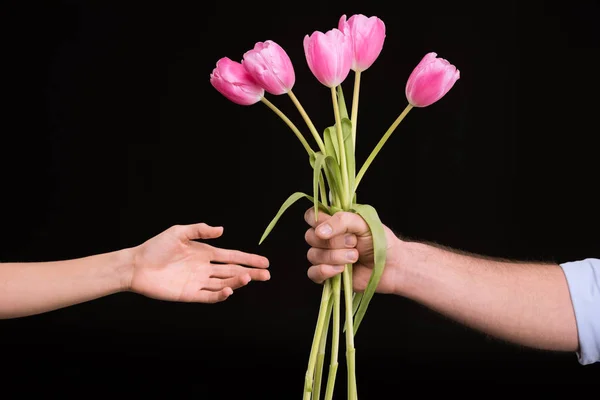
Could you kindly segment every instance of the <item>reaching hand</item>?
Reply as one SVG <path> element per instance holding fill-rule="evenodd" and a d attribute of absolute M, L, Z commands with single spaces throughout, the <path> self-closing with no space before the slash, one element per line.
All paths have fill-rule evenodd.
<path fill-rule="evenodd" d="M 314 208 L 310 208 L 305 214 L 305 220 L 311 227 L 306 231 L 305 240 L 312 247 L 308 250 L 307 257 L 312 266 L 308 270 L 308 277 L 315 282 L 320 283 L 342 272 L 346 263 L 353 263 L 353 285 L 356 292 L 363 292 L 370 278 L 374 264 L 374 253 L 371 232 L 365 220 L 357 214 L 349 212 L 338 212 L 331 216 L 321 211 L 318 214 L 318 221 L 315 220 Z M 399 264 L 396 252 L 390 250 L 396 246 L 399 240 L 388 227 L 384 225 L 388 249 L 386 257 L 386 264 L 377 289 L 378 293 L 394 293 L 396 289 L 396 283 L 399 275 L 398 268 Z"/>
<path fill-rule="evenodd" d="M 170 228 L 135 248 L 133 270 L 131 279 L 130 290 L 148 297 L 164 300 L 188 302 L 214 303 L 226 300 L 235 290 L 248 284 L 251 280 L 264 281 L 270 279 L 268 258 L 239 251 L 218 248 L 194 240 L 216 238 L 222 235 L 223 228 L 210 226 L 203 223 L 190 225 L 178 225 Z M 257 268 L 249 268 L 241 265 L 251 266 Z"/>

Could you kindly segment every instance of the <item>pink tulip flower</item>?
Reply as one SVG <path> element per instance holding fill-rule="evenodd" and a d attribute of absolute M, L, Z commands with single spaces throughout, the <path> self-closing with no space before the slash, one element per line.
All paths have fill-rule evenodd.
<path fill-rule="evenodd" d="M 233 61 L 226 57 L 219 59 L 213 71 L 210 76 L 210 81 L 213 87 L 228 99 L 233 102 L 240 105 L 252 105 L 263 99 L 265 91 L 252 77 L 241 63 Z"/>
<path fill-rule="evenodd" d="M 353 57 L 352 70 L 356 72 L 360 72 L 369 68 L 375 61 L 381 53 L 386 35 L 386 30 L 384 22 L 376 16 L 368 17 L 361 14 L 352 15 L 346 22 L 346 15 L 342 16 L 339 21 L 339 29 L 351 38 L 352 45 Z"/>
<path fill-rule="evenodd" d="M 437 54 L 433 52 L 426 54 L 410 75 L 406 87 L 406 96 L 409 103 L 415 107 L 426 107 L 440 100 L 453 86 L 460 77 L 460 71 L 446 60 L 441 58 L 437 58 Z"/>
<path fill-rule="evenodd" d="M 281 46 L 270 40 L 263 42 L 257 42 L 252 50 L 247 51 L 243 56 L 242 64 L 258 84 L 263 87 L 266 91 L 274 95 L 279 95 L 287 93 L 294 86 L 295 80 L 295 72 L 291 61 L 288 55 Z"/>
<path fill-rule="evenodd" d="M 320 83 L 330 88 L 336 87 L 344 81 L 349 74 L 352 63 L 352 51 L 350 39 L 341 31 L 334 28 L 325 33 L 316 31 L 310 36 L 306 35 L 304 39 L 304 50 L 308 65 L 311 71 Z"/>

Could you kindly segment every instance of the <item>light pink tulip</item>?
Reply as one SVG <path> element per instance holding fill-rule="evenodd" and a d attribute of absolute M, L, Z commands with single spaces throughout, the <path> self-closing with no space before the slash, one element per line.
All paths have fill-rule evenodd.
<path fill-rule="evenodd" d="M 210 76 L 210 81 L 214 88 L 216 89 L 228 99 L 233 102 L 240 105 L 251 105 L 256 103 L 263 98 L 265 90 L 255 81 L 246 69 L 241 63 L 233 61 L 226 57 L 219 59 L 213 71 Z"/>
<path fill-rule="evenodd" d="M 303 42 L 305 54 L 309 68 L 321 84 L 331 88 L 335 87 L 342 83 L 348 75 L 352 64 L 352 51 L 350 39 L 341 31 L 334 28 L 325 33 L 316 31 L 310 36 L 306 35 Z"/>
<path fill-rule="evenodd" d="M 384 22 L 376 16 L 368 17 L 361 14 L 352 15 L 346 22 L 346 15 L 342 16 L 339 21 L 339 29 L 351 38 L 353 53 L 352 71 L 363 71 L 369 68 L 375 61 L 381 53 L 386 35 L 386 30 Z"/>
<path fill-rule="evenodd" d="M 437 58 L 437 54 L 433 52 L 426 54 L 410 75 L 406 87 L 406 96 L 409 103 L 415 107 L 426 107 L 440 100 L 453 86 L 460 77 L 460 71 L 446 60 L 441 58 Z"/>
<path fill-rule="evenodd" d="M 244 54 L 242 64 L 254 79 L 260 85 L 268 92 L 274 95 L 279 95 L 287 93 L 294 86 L 295 80 L 295 72 L 291 61 L 288 55 L 283 48 L 271 40 L 263 42 L 257 42 L 252 50 L 248 51 Z"/>

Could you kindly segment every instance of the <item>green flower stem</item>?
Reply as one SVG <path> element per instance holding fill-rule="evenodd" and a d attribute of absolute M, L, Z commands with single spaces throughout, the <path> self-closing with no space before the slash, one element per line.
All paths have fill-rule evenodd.
<path fill-rule="evenodd" d="M 298 129 L 289 119 L 283 112 L 272 103 L 264 97 L 260 100 L 271 109 L 276 114 L 288 125 L 298 138 L 309 155 L 309 156 L 315 153 L 314 152 L 304 137 Z"/>
<path fill-rule="evenodd" d="M 339 342 L 339 328 L 340 324 L 339 319 L 341 296 L 341 286 L 340 281 L 343 277 L 345 307 L 346 319 L 346 352 L 348 375 L 348 400 L 357 400 L 356 372 L 353 319 L 353 303 L 352 264 L 347 264 L 342 276 L 338 275 L 332 278 L 334 282 L 333 286 L 334 308 L 332 342 L 332 360 L 330 366 L 330 375 L 328 379 L 326 393 L 326 400 L 330 400 L 333 395 L 333 388 L 335 384 L 335 378 L 338 364 L 337 357 Z M 347 157 L 355 156 L 346 154 L 346 146 L 344 146 L 338 100 L 336 91 L 332 87 L 332 98 L 336 123 L 342 175 L 342 196 L 349 196 L 350 191 L 347 164 Z M 334 195 L 334 201 L 337 207 L 347 211 L 352 207 L 352 197 L 347 197 L 341 199 Z"/>
<path fill-rule="evenodd" d="M 355 71 L 355 78 L 353 92 L 353 97 L 351 113 L 352 131 L 353 148 L 356 149 L 356 133 L 357 129 L 358 113 L 359 95 L 360 89 L 361 71 Z"/>
<path fill-rule="evenodd" d="M 342 180 L 342 207 L 344 210 L 348 210 L 350 206 L 349 201 L 349 185 L 348 172 L 344 142 L 338 101 L 335 87 L 331 87 L 331 92 L 335 118 L 337 131 L 338 143 L 339 148 Z"/>
<path fill-rule="evenodd" d="M 321 389 L 322 375 L 324 362 L 327 342 L 328 330 L 331 318 L 333 303 L 331 296 L 329 301 L 325 318 L 325 323 L 320 340 L 319 348 L 317 357 L 317 361 L 315 375 L 315 379 L 313 389 L 313 400 L 319 400 L 321 395 Z M 329 280 L 324 284 L 332 284 Z"/>
<path fill-rule="evenodd" d="M 345 303 L 346 325 L 346 352 L 348 381 L 348 400 L 357 400 L 356 368 L 355 359 L 354 333 L 353 322 L 353 303 L 352 270 L 351 271 L 352 264 L 347 264 L 342 274 L 343 279 Z"/>
<path fill-rule="evenodd" d="M 318 318 L 310 353 L 308 366 L 305 378 L 304 396 L 303 397 L 304 400 L 310 400 L 313 386 L 313 380 L 317 358 L 317 354 L 319 347 L 323 329 L 325 323 L 325 319 L 331 295 L 331 284 L 327 281 L 324 286 L 320 306 Z"/>
<path fill-rule="evenodd" d="M 355 192 L 360 182 L 366 171 L 387 140 L 397 127 L 399 124 L 413 107 L 411 104 L 408 104 L 404 110 L 393 123 L 388 129 L 373 150 L 361 168 L 356 177 L 354 190 Z"/>
<path fill-rule="evenodd" d="M 341 286 L 340 284 L 341 276 L 337 275 L 330 279 L 332 280 L 333 308 L 332 345 L 330 366 L 326 390 L 325 397 L 326 400 L 332 400 L 337 372 L 338 364 L 339 343 L 340 329 L 340 304 Z"/>
<path fill-rule="evenodd" d="M 307 125 L 317 143 L 320 150 L 323 154 L 327 154 L 326 149 L 324 143 L 314 125 L 308 115 L 295 95 L 292 90 L 288 90 L 288 95 L 291 99 L 294 104 L 297 108 Z"/>

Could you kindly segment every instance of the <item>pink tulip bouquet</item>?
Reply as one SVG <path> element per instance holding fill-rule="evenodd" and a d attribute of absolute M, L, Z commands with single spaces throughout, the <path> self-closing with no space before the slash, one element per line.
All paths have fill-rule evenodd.
<path fill-rule="evenodd" d="M 333 124 L 322 130 L 317 129 L 292 90 L 295 83 L 295 73 L 291 60 L 282 47 L 270 40 L 256 43 L 255 47 L 244 54 L 240 63 L 226 57 L 221 58 L 210 76 L 210 81 L 214 88 L 234 103 L 247 106 L 262 102 L 286 123 L 304 147 L 313 170 L 313 195 L 296 192 L 285 201 L 263 234 L 260 243 L 266 238 L 286 209 L 299 199 L 306 198 L 312 202 L 316 214 L 324 212 L 330 215 L 340 211 L 354 212 L 362 216 L 369 226 L 373 237 L 375 266 L 366 289 L 361 293 L 353 293 L 352 264 L 347 265 L 343 273 L 325 282 L 305 378 L 304 400 L 321 398 L 328 332 L 331 325 L 331 346 L 329 368 L 325 390 L 325 399 L 332 400 L 337 371 L 341 321 L 342 291 L 345 317 L 344 326 L 348 380 L 348 399 L 357 400 L 357 392 L 354 338 L 383 272 L 386 254 L 386 240 L 382 224 L 374 207 L 357 202 L 357 188 L 366 171 L 390 136 L 412 108 L 424 108 L 440 100 L 453 86 L 459 78 L 459 71 L 447 61 L 432 53 L 426 54 L 410 75 L 405 87 L 407 105 L 383 135 L 357 173 L 355 155 L 361 75 L 371 67 L 381 53 L 386 35 L 385 23 L 380 19 L 359 14 L 346 19 L 345 15 L 340 18 L 338 26 L 324 33 L 319 31 L 304 37 L 304 53 L 310 70 L 319 82 L 330 90 L 333 115 Z M 302 133 L 281 110 L 265 97 L 267 93 L 275 96 L 287 94 L 303 118 L 318 148 L 313 149 Z M 346 80 L 351 70 L 355 73 L 350 115 L 347 108 L 341 84 Z"/>

